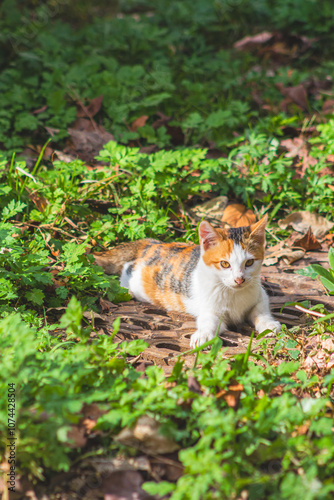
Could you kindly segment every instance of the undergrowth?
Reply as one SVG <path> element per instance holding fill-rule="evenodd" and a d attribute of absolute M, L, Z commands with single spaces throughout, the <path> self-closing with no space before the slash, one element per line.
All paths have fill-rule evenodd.
<path fill-rule="evenodd" d="M 69 470 L 73 456 L 73 439 L 70 432 L 79 424 L 84 406 L 96 402 L 104 413 L 96 425 L 101 434 L 94 446 L 106 453 L 124 452 L 124 447 L 114 439 L 121 429 L 132 426 L 141 415 L 152 417 L 160 424 L 160 432 L 180 446 L 179 458 L 184 467 L 184 473 L 177 483 L 162 482 L 145 484 L 145 489 L 160 496 L 171 492 L 171 499 L 196 499 L 233 498 L 247 490 L 250 499 L 267 498 L 281 498 L 298 499 L 302 493 L 309 499 L 328 498 L 334 487 L 332 482 L 334 450 L 332 441 L 333 407 L 331 400 L 334 375 L 329 374 L 322 378 L 316 375 L 310 377 L 297 359 L 279 364 L 268 363 L 269 356 L 281 357 L 288 338 L 283 332 L 274 352 L 264 349 L 265 355 L 245 353 L 229 360 L 224 358 L 221 339 L 214 339 L 210 352 L 198 353 L 193 369 L 184 368 L 181 356 L 167 380 L 162 369 L 156 366 L 147 367 L 145 377 L 127 362 L 127 356 L 135 356 L 147 347 L 144 341 L 113 343 L 113 337 L 118 331 L 119 321 L 114 323 L 114 335 L 92 337 L 92 327 L 82 325 L 82 309 L 77 300 L 72 298 L 66 312 L 53 328 L 30 326 L 16 314 L 0 321 L 1 371 L 1 391 L 7 394 L 8 380 L 16 382 L 17 450 L 20 460 L 20 469 L 41 478 L 51 470 Z M 5 444 L 7 419 L 6 408 L 2 399 L 0 415 L 1 438 Z M 62 343 L 56 332 L 60 328 L 66 328 L 67 341 Z M 193 390 L 189 378 L 196 379 L 199 389 Z M 237 400 L 232 405 L 226 395 L 230 392 Z M 45 344 L 45 330 L 51 334 L 49 345 Z M 321 397 L 314 397 L 315 388 Z M 45 454 L 45 442 L 49 450 Z"/>

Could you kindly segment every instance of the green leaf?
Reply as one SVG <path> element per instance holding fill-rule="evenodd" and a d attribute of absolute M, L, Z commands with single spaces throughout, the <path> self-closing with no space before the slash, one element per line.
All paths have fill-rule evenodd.
<path fill-rule="evenodd" d="M 334 248 L 332 247 L 330 247 L 328 256 L 329 258 L 329 263 L 332 270 L 334 271 Z"/>
<path fill-rule="evenodd" d="M 32 290 L 25 293 L 25 297 L 31 302 L 37 305 L 42 305 L 45 297 L 44 293 L 39 289 L 33 288 Z"/>
<path fill-rule="evenodd" d="M 328 278 L 320 277 L 321 281 L 323 284 L 331 294 L 332 293 L 334 292 L 334 279 L 332 276 L 330 280 L 326 279 Z"/>
<path fill-rule="evenodd" d="M 322 277 L 330 281 L 334 280 L 331 274 L 331 273 L 320 265 L 318 264 L 313 264 L 309 267 L 312 267 L 314 271 L 315 271 Z"/>
<path fill-rule="evenodd" d="M 11 218 L 12 218 L 19 213 L 23 211 L 23 210 L 26 206 L 26 204 L 18 201 L 16 202 L 15 200 L 11 200 L 7 207 L 4 208 L 2 212 L 3 221 L 5 221 Z"/>
<path fill-rule="evenodd" d="M 168 494 L 174 491 L 176 487 L 175 483 L 171 483 L 166 481 L 160 481 L 158 482 L 147 482 L 142 485 L 143 490 L 150 494 L 151 495 L 158 495 L 158 497 L 163 497 Z"/>
<path fill-rule="evenodd" d="M 307 381 L 307 374 L 305 370 L 301 370 L 296 373 L 296 377 L 302 382 L 305 384 Z"/>
<path fill-rule="evenodd" d="M 299 368 L 300 364 L 299 362 L 291 361 L 287 362 L 284 362 L 277 366 L 277 373 L 279 376 L 293 373 Z"/>

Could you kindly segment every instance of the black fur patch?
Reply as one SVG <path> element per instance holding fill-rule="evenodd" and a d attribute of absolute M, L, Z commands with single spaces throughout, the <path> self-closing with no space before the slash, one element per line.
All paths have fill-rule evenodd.
<path fill-rule="evenodd" d="M 242 242 L 247 232 L 247 236 L 249 235 L 250 231 L 250 226 L 243 226 L 245 227 L 230 228 L 228 231 L 228 237 L 236 243 L 239 244 Z"/>
<path fill-rule="evenodd" d="M 178 279 L 174 276 L 171 277 L 170 285 L 172 290 L 176 293 L 180 293 L 186 297 L 190 297 L 191 283 L 193 272 L 198 263 L 200 256 L 200 246 L 194 246 L 191 255 L 189 259 L 185 260 L 185 262 L 181 265 L 183 278 L 182 280 Z"/>
<path fill-rule="evenodd" d="M 127 276 L 130 278 L 132 274 L 134 267 L 135 264 L 133 263 L 127 267 L 126 272 Z"/>

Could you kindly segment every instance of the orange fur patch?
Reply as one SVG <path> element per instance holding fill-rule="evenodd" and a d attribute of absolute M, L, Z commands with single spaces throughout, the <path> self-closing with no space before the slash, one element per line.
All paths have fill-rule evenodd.
<path fill-rule="evenodd" d="M 221 240 L 218 244 L 214 246 L 209 248 L 203 255 L 203 259 L 206 265 L 210 266 L 212 265 L 219 269 L 220 269 L 220 262 L 224 260 L 228 260 L 233 251 L 234 247 L 234 242 L 229 239 L 225 240 Z"/>
<path fill-rule="evenodd" d="M 142 259 L 139 256 L 138 263 L 143 264 L 142 273 L 142 282 L 145 293 L 148 297 L 155 305 L 164 307 L 166 309 L 184 312 L 185 308 L 182 293 L 173 290 L 173 283 L 183 282 L 185 278 L 184 264 L 188 261 L 193 252 L 194 245 L 178 243 L 169 243 L 165 244 L 152 245 Z M 162 263 L 167 264 L 169 268 L 169 272 L 162 272 Z M 159 257 L 154 264 L 150 263 L 158 251 Z M 175 248 L 180 250 L 176 253 L 172 252 Z M 158 280 L 159 273 L 162 273 L 160 280 Z"/>

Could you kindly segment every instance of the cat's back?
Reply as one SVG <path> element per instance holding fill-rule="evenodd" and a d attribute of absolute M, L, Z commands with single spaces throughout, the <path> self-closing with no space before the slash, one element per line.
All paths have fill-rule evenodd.
<path fill-rule="evenodd" d="M 127 287 L 134 296 L 139 300 L 147 301 L 169 310 L 186 311 L 185 301 L 191 296 L 191 289 L 193 273 L 198 263 L 200 256 L 200 247 L 192 244 L 182 243 L 163 243 L 156 240 L 141 240 L 137 253 L 135 258 L 125 263 L 121 276 L 121 285 Z"/>

